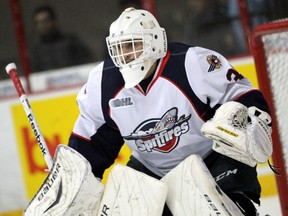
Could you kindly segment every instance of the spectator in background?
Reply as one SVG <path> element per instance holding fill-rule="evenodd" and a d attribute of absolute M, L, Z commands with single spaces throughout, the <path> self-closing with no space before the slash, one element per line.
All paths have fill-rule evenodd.
<path fill-rule="evenodd" d="M 119 0 L 118 3 L 119 1 L 119 6 L 121 11 L 127 9 L 125 8 L 133 7 L 137 9 L 143 8 L 142 7 L 141 0 Z"/>
<path fill-rule="evenodd" d="M 247 47 L 245 41 L 244 34 L 241 22 L 239 7 L 239 4 L 237 0 L 230 0 L 228 1 L 227 2 L 227 12 L 228 16 L 231 21 L 231 25 L 233 32 L 233 36 L 235 39 L 236 44 L 238 48 L 241 53 L 246 53 L 248 52 Z M 251 30 L 258 25 L 269 21 L 268 12 L 268 8 L 270 8 L 271 12 L 273 10 L 275 6 L 273 0 L 247 0 L 247 9 L 250 17 Z"/>
<path fill-rule="evenodd" d="M 55 11 L 49 6 L 41 6 L 36 8 L 33 14 L 33 19 L 39 37 L 36 42 L 32 46 L 30 52 L 31 59 L 30 57 L 32 72 L 35 72 L 64 67 L 88 63 L 94 60 L 91 53 L 83 43 L 74 35 L 70 35 L 62 33 L 59 29 L 57 25 L 57 21 Z"/>
<path fill-rule="evenodd" d="M 187 4 L 185 16 L 183 20 L 184 28 L 184 42 L 192 45 L 196 44 L 203 47 L 215 50 L 226 56 L 231 56 L 235 55 L 239 53 L 235 46 L 232 29 L 227 16 L 226 7 L 226 0 L 214 0 L 216 1 L 204 0 L 199 1 L 197 0 L 189 0 L 185 3 Z"/>

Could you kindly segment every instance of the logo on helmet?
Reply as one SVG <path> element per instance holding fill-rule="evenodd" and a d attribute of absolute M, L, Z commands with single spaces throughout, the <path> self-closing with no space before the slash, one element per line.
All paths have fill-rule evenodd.
<path fill-rule="evenodd" d="M 167 51 L 167 42 L 166 31 L 163 29 L 162 33 L 163 31 L 163 37 L 164 47 L 163 48 L 165 54 Z"/>

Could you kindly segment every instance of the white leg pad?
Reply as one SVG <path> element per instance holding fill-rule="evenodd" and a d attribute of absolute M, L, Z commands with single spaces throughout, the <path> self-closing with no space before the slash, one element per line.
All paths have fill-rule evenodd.
<path fill-rule="evenodd" d="M 160 216 L 162 215 L 163 210 L 167 194 L 168 187 L 167 187 L 166 183 L 160 181 L 143 173 L 137 171 L 129 167 L 118 164 L 114 166 L 114 167 L 109 174 L 104 193 L 103 198 L 101 202 L 99 211 L 97 215 L 100 216 Z"/>
<path fill-rule="evenodd" d="M 174 216 L 223 216 L 241 216 L 242 214 L 236 205 L 219 187 L 199 155 L 191 155 L 160 180 L 168 183 L 168 193 L 166 203 Z"/>
<path fill-rule="evenodd" d="M 96 179 L 91 171 L 91 167 L 88 161 L 79 153 L 67 146 L 59 145 L 57 148 L 55 156 L 54 164 L 52 169 L 39 190 L 24 212 L 24 216 L 65 216 L 93 216 L 97 213 L 104 190 L 104 186 L 100 181 Z"/>

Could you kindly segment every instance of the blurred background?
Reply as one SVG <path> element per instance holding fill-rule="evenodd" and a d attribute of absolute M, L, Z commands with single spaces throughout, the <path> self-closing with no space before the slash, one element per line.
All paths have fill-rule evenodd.
<path fill-rule="evenodd" d="M 180 0 L 176 1 L 154 0 L 108 0 L 104 1 L 96 0 L 86 0 L 82 2 L 75 0 L 64 1 L 54 0 L 0 0 L 1 15 L 0 26 L 1 31 L 0 38 L 0 67 L 2 71 L 9 62 L 16 62 L 23 73 L 39 72 L 40 69 L 34 67 L 33 52 L 33 47 L 39 38 L 39 30 L 34 15 L 38 7 L 45 5 L 51 6 L 55 14 L 55 22 L 59 31 L 64 34 L 68 34 L 76 36 L 80 42 L 86 46 L 90 53 L 87 57 L 86 61 L 95 62 L 100 61 L 107 57 L 105 37 L 107 36 L 111 22 L 115 20 L 123 9 L 129 6 L 141 7 L 150 10 L 158 19 L 161 25 L 166 29 L 169 41 L 175 41 L 187 43 L 193 45 L 203 46 L 217 51 L 228 57 L 249 54 L 248 40 L 249 32 L 256 26 L 262 23 L 277 19 L 287 17 L 288 11 L 288 0 L 213 0 Z M 0 79 L 5 79 L 9 77 L 4 73 L 0 73 Z M 75 60 L 73 64 L 83 63 Z"/>
<path fill-rule="evenodd" d="M 165 28 L 170 42 L 180 42 L 212 49 L 226 56 L 233 67 L 251 80 L 254 86 L 258 88 L 258 81 L 250 48 L 250 35 L 254 28 L 262 24 L 288 17 L 288 0 L 179 0 L 175 1 L 159 0 L 87 0 L 83 1 L 75 0 L 0 0 L 1 17 L 0 22 L 0 146 L 0 216 L 19 216 L 37 191 L 47 175 L 45 171 L 46 166 L 22 107 L 19 101 L 14 87 L 5 70 L 6 65 L 12 62 L 16 63 L 20 77 L 26 91 L 29 95 L 30 102 L 52 155 L 60 142 L 66 144 L 78 112 L 75 100 L 78 91 L 86 81 L 91 69 L 108 56 L 105 39 L 109 33 L 109 26 L 116 19 L 125 8 L 131 6 L 148 10 L 156 16 L 161 26 Z M 281 215 L 278 193 L 275 181 L 275 177 L 268 165 L 264 164 L 258 167 L 259 179 L 262 186 L 262 204 L 259 208 L 260 214 Z M 116 162 L 125 164 L 131 152 L 124 146 Z M 105 174 L 104 181 L 105 183 L 109 170 Z"/>

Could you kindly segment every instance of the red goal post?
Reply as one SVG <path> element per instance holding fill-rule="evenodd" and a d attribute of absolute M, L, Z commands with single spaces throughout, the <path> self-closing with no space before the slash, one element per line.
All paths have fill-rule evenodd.
<path fill-rule="evenodd" d="M 281 20 L 257 26 L 252 32 L 251 37 L 251 52 L 253 56 L 257 73 L 259 87 L 265 96 L 269 104 L 273 121 L 273 130 L 272 134 L 273 142 L 273 154 L 272 156 L 273 164 L 276 168 L 276 171 L 280 173 L 280 176 L 276 176 L 277 187 L 283 216 L 288 216 L 288 155 L 288 20 Z"/>

